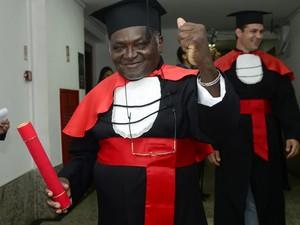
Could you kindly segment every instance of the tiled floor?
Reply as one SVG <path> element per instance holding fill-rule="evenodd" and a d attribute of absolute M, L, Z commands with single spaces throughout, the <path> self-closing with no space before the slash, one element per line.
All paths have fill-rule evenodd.
<path fill-rule="evenodd" d="M 97 225 L 97 214 L 96 195 L 93 191 L 86 199 L 71 212 L 67 215 L 60 221 L 54 222 L 53 220 L 52 222 L 48 221 L 40 223 L 42 225 L 93 225 Z M 286 193 L 286 205 L 287 225 L 300 225 L 300 180 L 290 175 L 290 182 L 292 190 Z M 208 222 L 209 225 L 213 225 L 213 173 L 213 169 L 211 166 L 207 166 L 206 170 L 204 191 L 211 194 L 209 198 L 204 203 L 205 208 Z"/>
<path fill-rule="evenodd" d="M 292 189 L 292 190 L 285 193 L 286 201 L 286 211 L 287 225 L 300 225 L 300 180 L 295 177 L 291 176 L 289 178 Z"/>

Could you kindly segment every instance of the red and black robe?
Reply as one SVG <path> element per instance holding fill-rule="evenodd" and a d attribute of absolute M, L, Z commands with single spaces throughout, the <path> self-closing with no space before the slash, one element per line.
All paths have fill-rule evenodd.
<path fill-rule="evenodd" d="M 73 160 L 60 172 L 60 176 L 67 177 L 70 181 L 73 202 L 77 202 L 82 196 L 90 185 L 93 179 L 98 196 L 99 224 L 108 225 L 207 225 L 206 219 L 201 200 L 201 195 L 199 187 L 199 171 L 197 162 L 205 157 L 210 152 L 203 150 L 193 158 L 186 159 L 192 151 L 198 148 L 199 141 L 210 143 L 221 147 L 231 132 L 237 125 L 239 109 L 238 104 L 238 98 L 226 80 L 226 93 L 222 101 L 211 107 L 198 104 L 196 78 L 197 71 L 166 65 L 162 65 L 159 69 L 154 71 L 149 77 L 157 77 L 161 91 L 161 98 L 145 105 L 149 105 L 160 102 L 156 118 L 150 129 L 137 138 L 123 138 L 114 131 L 112 120 L 114 107 L 145 107 L 131 104 L 118 106 L 113 102 L 115 89 L 131 83 L 117 73 L 106 79 L 88 94 L 77 109 L 64 131 L 67 134 L 75 137 L 71 149 Z M 146 158 L 140 156 L 128 155 L 130 163 L 136 163 L 136 166 L 128 166 L 128 163 L 120 163 L 124 151 L 130 151 L 131 141 L 134 145 L 134 151 L 140 151 L 138 143 L 145 141 L 149 149 L 161 148 L 165 141 L 170 142 L 172 147 L 173 140 L 177 141 L 176 166 L 169 167 L 170 160 L 174 160 L 173 156 L 146 156 L 153 160 L 149 164 L 150 169 L 137 165 Z M 166 203 L 172 201 L 174 205 Z M 110 158 L 115 158 L 113 163 Z M 128 123 L 123 125 L 129 127 Z"/>
<path fill-rule="evenodd" d="M 233 50 L 217 60 L 215 64 L 225 75 L 231 82 L 240 98 L 241 103 L 239 127 L 237 131 L 228 141 L 225 147 L 221 151 L 222 164 L 216 170 L 215 225 L 244 225 L 244 215 L 246 198 L 249 186 L 251 186 L 256 204 L 259 221 L 261 225 L 285 225 L 284 199 L 282 187 L 282 171 L 281 160 L 283 148 L 282 134 L 286 140 L 291 138 L 299 139 L 300 135 L 300 117 L 299 110 L 294 91 L 291 81 L 294 77 L 293 73 L 278 59 L 262 51 L 256 51 L 249 53 L 260 57 L 262 67 L 263 75 L 261 82 L 253 84 L 248 84 L 241 82 L 237 75 L 236 68 L 236 62 L 238 57 L 244 53 L 238 50 Z"/>

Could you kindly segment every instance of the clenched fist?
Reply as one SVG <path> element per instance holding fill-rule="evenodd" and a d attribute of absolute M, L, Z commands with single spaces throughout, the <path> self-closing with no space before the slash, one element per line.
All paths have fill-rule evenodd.
<path fill-rule="evenodd" d="M 218 77 L 219 73 L 215 67 L 214 67 L 212 58 L 211 54 L 209 50 L 206 29 L 204 25 L 195 23 L 187 22 L 182 18 L 177 18 L 178 36 L 178 40 L 182 48 L 186 53 L 189 62 L 193 65 L 197 67 L 200 71 L 201 82 L 206 83 L 210 83 Z M 220 92 L 218 82 L 216 82 L 214 86 L 208 87 L 207 90 L 215 97 L 219 96 Z"/>
<path fill-rule="evenodd" d="M 214 68 L 213 65 L 212 59 L 208 46 L 207 35 L 205 26 L 201 24 L 191 23 L 192 22 L 187 22 L 182 18 L 178 18 L 177 20 L 178 32 L 178 40 L 180 44 L 183 49 L 187 54 L 189 62 L 194 65 L 199 67 L 199 69 L 205 65 L 206 66 L 210 66 Z"/>

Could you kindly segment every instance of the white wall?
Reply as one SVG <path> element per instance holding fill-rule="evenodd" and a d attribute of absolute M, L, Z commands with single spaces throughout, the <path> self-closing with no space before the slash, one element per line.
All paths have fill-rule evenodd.
<path fill-rule="evenodd" d="M 47 106 L 49 110 L 49 124 L 50 154 L 52 162 L 56 165 L 62 162 L 61 146 L 60 119 L 59 88 L 72 89 L 79 89 L 78 72 L 78 52 L 85 54 L 84 53 L 84 19 L 83 8 L 73 0 L 47 0 L 47 28 L 48 64 L 48 76 L 49 84 L 48 88 L 49 98 L 49 105 Z M 70 62 L 66 62 L 66 46 L 68 45 L 70 49 Z"/>
<path fill-rule="evenodd" d="M 0 141 L 0 187 L 27 172 L 35 168 L 30 156 L 16 129 L 17 125 L 24 121 L 32 121 L 41 141 L 54 165 L 60 164 L 62 160 L 61 145 L 59 97 L 59 88 L 79 90 L 78 75 L 78 52 L 84 53 L 84 17 L 82 5 L 73 0 L 6 0 L 1 2 L 0 15 L 0 25 L 1 29 L 0 42 L 0 66 L 1 70 L 0 77 L 0 108 L 7 107 L 9 111 L 9 117 L 11 124 L 11 128 L 8 133 L 5 141 Z M 25 82 L 23 76 L 24 70 L 32 70 L 33 78 L 32 82 Z M 66 62 L 66 45 L 70 46 L 70 63 Z M 28 59 L 24 61 L 23 46 L 28 45 Z"/>
<path fill-rule="evenodd" d="M 294 72 L 296 76 L 296 80 L 294 81 L 293 82 L 297 97 L 298 101 L 299 104 L 300 102 L 300 66 L 299 62 L 300 42 L 300 10 L 298 10 L 292 17 L 290 23 L 290 31 L 288 41 L 289 39 L 289 45 L 288 50 L 284 56 L 284 60 Z"/>
<path fill-rule="evenodd" d="M 162 34 L 164 38 L 164 46 L 163 53 L 162 55 L 165 63 L 175 65 L 178 63 L 176 53 L 179 46 L 179 44 L 177 40 L 177 34 L 178 30 L 176 29 L 163 29 Z"/>
<path fill-rule="evenodd" d="M 1 70 L 0 75 L 0 108 L 4 107 L 8 108 L 11 127 L 8 133 L 5 141 L 0 141 L 0 186 L 21 175 L 32 167 L 32 163 L 29 155 L 16 130 L 17 125 L 26 120 L 31 119 L 31 102 L 29 99 L 32 88 L 32 83 L 28 83 L 24 81 L 23 76 L 24 71 L 29 69 L 30 65 L 29 61 L 24 60 L 23 51 L 24 45 L 29 45 L 29 25 L 28 6 L 27 1 L 11 0 L 6 0 L 5 2 L 1 2 L 0 13 L 0 26 L 1 30 L 0 41 L 0 66 Z"/>
<path fill-rule="evenodd" d="M 100 42 L 95 45 L 94 47 L 95 47 L 94 51 L 96 62 L 95 60 L 94 64 L 96 67 L 96 75 L 94 81 L 97 82 L 99 77 L 99 74 L 101 70 L 104 66 L 108 66 L 115 70 L 114 64 L 113 63 L 109 54 L 108 47 L 108 46 L 105 40 L 104 42 Z"/>
<path fill-rule="evenodd" d="M 93 50 L 92 55 L 93 53 L 93 84 L 96 84 L 98 80 L 101 69 L 105 66 L 110 66 L 114 71 L 114 66 L 110 58 L 108 51 L 105 28 L 105 26 L 97 22 L 92 18 L 88 16 L 86 16 L 85 21 L 85 42 L 92 46 Z"/>

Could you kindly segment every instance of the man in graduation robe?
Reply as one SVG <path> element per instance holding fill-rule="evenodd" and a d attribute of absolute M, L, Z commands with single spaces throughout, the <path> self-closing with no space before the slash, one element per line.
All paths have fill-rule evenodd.
<path fill-rule="evenodd" d="M 117 70 L 114 74 L 104 80 L 87 94 L 63 131 L 74 138 L 71 150 L 73 157 L 70 163 L 66 165 L 60 173 L 65 187 L 69 191 L 74 205 L 79 201 L 93 180 L 97 191 L 100 225 L 207 225 L 206 219 L 201 200 L 201 195 L 198 182 L 199 174 L 197 163 L 211 152 L 204 147 L 200 148 L 200 141 L 212 143 L 221 147 L 230 131 L 236 128 L 239 114 L 238 99 L 230 85 L 214 67 L 208 48 L 205 29 L 203 25 L 185 22 L 182 18 L 178 19 L 178 38 L 180 43 L 199 70 L 192 70 L 164 64 L 160 55 L 163 41 L 160 31 L 160 17 L 166 12 L 156 0 L 145 1 L 128 0 L 119 2 L 93 13 L 94 17 L 105 23 L 108 32 L 110 53 Z M 63 213 L 58 203 L 49 200 L 49 205 L 55 208 L 57 213 Z"/>
<path fill-rule="evenodd" d="M 293 72 L 277 58 L 258 49 L 263 38 L 263 16 L 266 12 L 252 11 L 244 11 L 230 14 L 230 16 L 236 16 L 237 26 L 235 30 L 236 38 L 236 48 L 217 60 L 215 64 L 231 82 L 240 98 L 240 118 L 238 131 L 228 140 L 225 148 L 216 151 L 208 158 L 218 166 L 216 170 L 215 207 L 214 221 L 216 225 L 247 225 L 251 224 L 270 225 L 285 225 L 285 218 L 284 197 L 282 187 L 282 179 L 281 152 L 284 147 L 288 158 L 295 156 L 299 151 L 300 123 L 299 110 L 291 80 L 295 78 Z M 286 143 L 281 142 L 283 137 Z"/>

